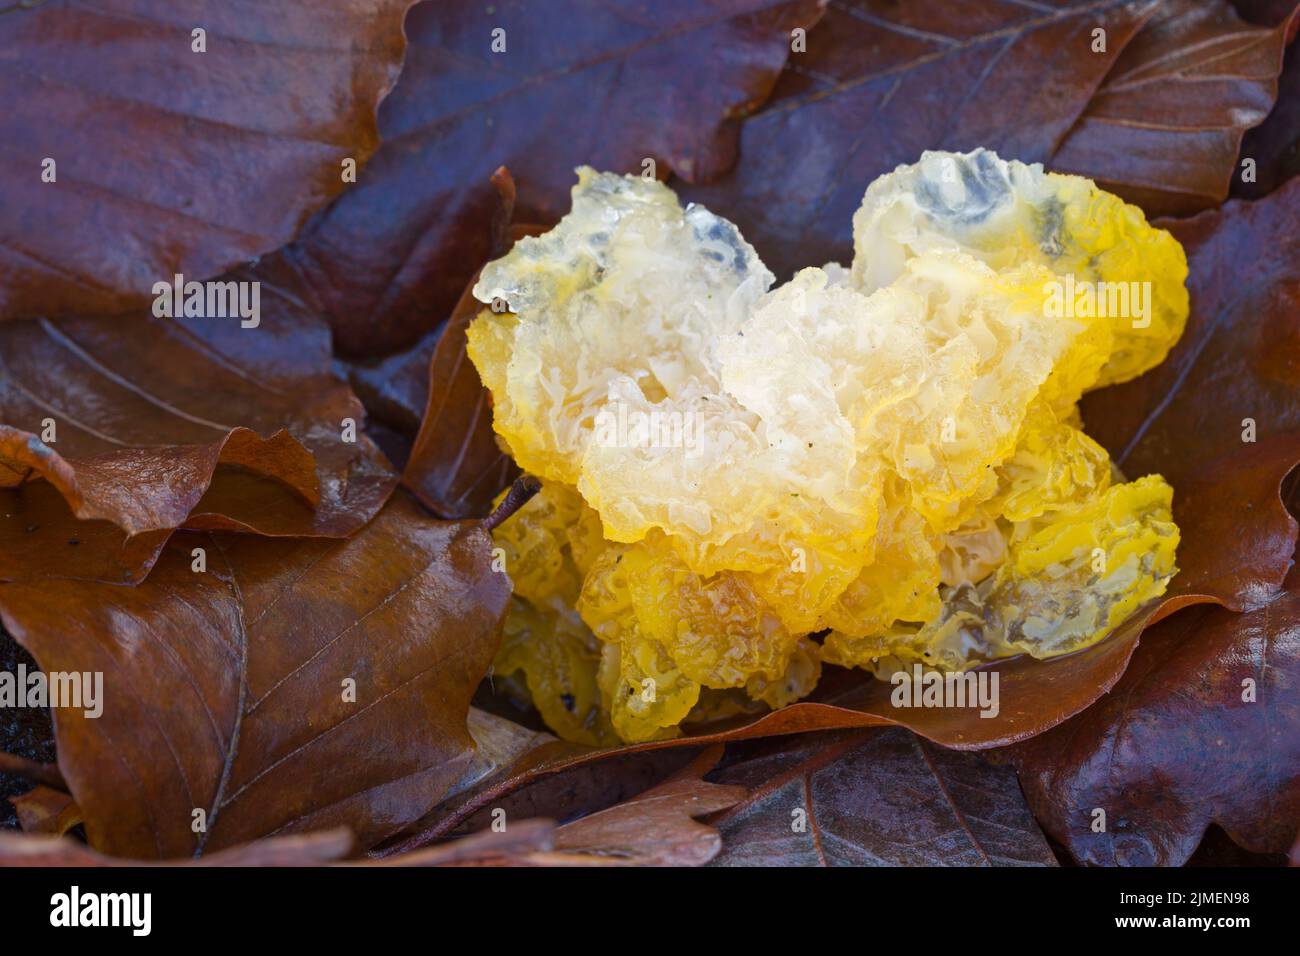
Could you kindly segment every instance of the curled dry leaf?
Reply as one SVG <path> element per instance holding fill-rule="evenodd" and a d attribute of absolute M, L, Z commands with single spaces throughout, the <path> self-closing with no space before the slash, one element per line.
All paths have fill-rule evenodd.
<path fill-rule="evenodd" d="M 581 817 L 629 799 L 663 781 L 690 763 L 698 754 L 698 748 L 682 747 L 665 750 L 616 754 L 545 778 L 500 797 L 461 824 L 457 832 L 474 832 L 491 827 L 493 811 L 502 809 L 511 819 L 542 817 L 565 821 Z M 531 731 L 504 717 L 472 708 L 468 725 L 478 747 L 476 754 L 477 773 L 449 791 L 443 805 L 430 812 L 429 820 L 439 820 L 471 788 L 543 742 L 554 742 L 553 735 Z M 389 854 L 388 847 L 375 852 Z M 393 846 L 402 843 L 398 837 Z"/>
<path fill-rule="evenodd" d="M 46 671 L 102 671 L 104 688 L 103 715 L 91 720 L 74 708 L 54 712 L 59 764 L 84 817 L 90 846 L 109 855 L 164 858 L 203 853 L 273 834 L 347 825 L 363 850 L 422 817 L 465 772 L 474 758 L 465 720 L 471 696 L 493 657 L 510 585 L 505 575 L 491 571 L 491 539 L 480 522 L 440 522 L 425 518 L 405 496 L 398 496 L 359 534 L 345 541 L 179 533 L 172 538 L 149 577 L 133 589 L 89 582 L 53 581 L 0 585 L 0 614 L 7 628 Z M 191 829 L 199 812 L 206 829 Z"/>
<path fill-rule="evenodd" d="M 464 289 L 429 359 L 426 386 L 427 402 L 401 482 L 435 513 L 450 519 L 486 515 L 495 496 L 519 473 L 511 458 L 502 451 L 492 427 L 491 397 L 467 353 L 467 327 L 484 307 L 472 294 L 477 272 Z M 518 238 L 545 232 L 542 227 L 524 225 L 509 227 L 514 201 L 514 185 L 509 173 L 501 168 L 493 178 L 500 198 L 492 251 L 493 257 L 505 254 Z"/>
<path fill-rule="evenodd" d="M 61 790 L 42 785 L 38 785 L 26 793 L 8 798 L 16 810 L 19 822 L 24 832 L 61 836 L 82 822 L 81 812 L 69 794 Z"/>
<path fill-rule="evenodd" d="M 1147 632 L 1126 674 L 1107 697 L 1076 718 L 1009 751 L 1037 820 L 1081 863 L 1111 865 L 1181 865 L 1190 858 L 1210 824 L 1217 823 L 1241 846 L 1256 853 L 1287 853 L 1300 826 L 1300 646 L 1300 579 L 1293 574 L 1286 590 L 1262 606 L 1241 615 L 1219 607 L 1190 608 L 1171 617 Z"/>
<path fill-rule="evenodd" d="M 716 765 L 722 753 L 720 745 L 708 749 L 672 777 L 629 801 L 595 813 L 561 827 L 556 831 L 555 848 L 562 852 L 600 857 L 631 865 L 666 865 L 699 866 L 713 859 L 722 849 L 722 838 L 713 826 L 699 822 L 695 819 L 731 807 L 746 797 L 747 791 L 742 785 L 709 783 L 701 777 Z"/>
<path fill-rule="evenodd" d="M 383 861 L 383 865 L 429 865 L 460 864 L 458 857 L 470 853 L 476 866 L 484 859 L 496 865 L 541 865 L 700 866 L 714 858 L 723 846 L 716 828 L 696 820 L 732 806 L 746 797 L 745 787 L 707 782 L 702 777 L 716 766 L 723 750 L 717 746 L 706 749 L 667 779 L 632 798 L 597 811 L 543 834 L 536 819 L 521 823 L 508 822 L 502 830 L 487 829 L 460 840 L 403 853 L 394 850 Z M 545 836 L 545 845 L 528 846 L 529 838 Z M 520 828 L 531 824 L 535 828 L 521 835 Z"/>
<path fill-rule="evenodd" d="M 142 318 L 14 321 L 0 324 L 0 579 L 78 578 L 128 584 L 142 579 L 174 528 L 231 529 L 273 535 L 345 536 L 356 531 L 378 511 L 397 481 L 381 452 L 361 431 L 363 406 L 330 368 L 328 331 L 287 301 L 271 298 L 262 302 L 276 318 L 246 329 L 237 320 Z"/>
<path fill-rule="evenodd" d="M 851 220 L 871 180 L 902 163 L 913 163 L 926 148 L 964 151 L 982 146 L 1024 162 L 1048 161 L 1082 114 L 1125 45 L 1157 7 L 1155 3 L 1068 0 L 1049 6 L 1032 3 L 977 4 L 930 0 L 900 4 L 857 0 L 832 7 L 807 37 L 807 53 L 795 53 L 769 105 L 743 124 L 739 160 L 733 174 L 715 185 L 681 190 L 683 195 L 734 221 L 778 277 L 810 263 L 848 260 L 851 256 Z M 1106 52 L 1093 52 L 1093 29 L 1106 29 Z"/>
<path fill-rule="evenodd" d="M 1263 124 L 1248 131 L 1242 140 L 1241 161 L 1250 160 L 1254 165 L 1254 179 L 1245 175 L 1246 167 L 1242 166 L 1242 174 L 1233 178 L 1230 194 L 1235 197 L 1257 199 L 1272 193 L 1290 178 L 1300 173 L 1300 45 L 1293 40 L 1286 53 L 1275 107 Z M 1278 18 L 1264 21 L 1267 25 L 1275 25 L 1284 16 L 1291 16 L 1295 0 L 1282 0 L 1288 7 L 1285 13 L 1278 11 Z"/>
<path fill-rule="evenodd" d="M 1285 48 L 1300 22 L 1300 6 L 1277 27 L 1257 27 L 1244 23 L 1226 0 L 1167 0 L 1126 47 L 1079 120 L 1050 161 L 1054 170 L 1088 176 L 1102 187 L 1140 205 L 1149 215 L 1185 215 L 1219 205 L 1228 197 L 1244 132 L 1262 122 L 1275 104 Z"/>
<path fill-rule="evenodd" d="M 487 830 L 404 854 L 357 864 L 362 866 L 399 867 L 484 866 L 527 865 L 530 859 L 550 855 L 554 847 L 555 825 L 551 820 L 528 819 L 509 824 L 502 830 Z"/>
<path fill-rule="evenodd" d="M 1279 498 L 1279 483 L 1300 459 L 1300 303 L 1300 180 L 1293 180 L 1275 194 L 1255 202 L 1236 201 L 1188 220 L 1165 222 L 1188 251 L 1191 313 L 1185 334 L 1165 362 L 1138 379 L 1085 396 L 1081 409 L 1089 432 L 1109 450 L 1117 465 L 1129 475 L 1161 472 L 1174 487 L 1174 517 L 1183 533 L 1171 596 L 1206 594 L 1233 609 L 1260 606 L 1277 594 L 1296 548 L 1297 526 Z"/>
<path fill-rule="evenodd" d="M 870 730 L 775 739 L 737 747 L 736 760 L 710 776 L 714 780 L 741 784 L 751 791 L 745 800 L 708 821 L 721 832 L 724 847 L 713 866 L 954 866 L 1056 865 L 1056 859 L 1022 797 L 1014 772 L 976 756 L 947 750 L 901 730 Z"/>
<path fill-rule="evenodd" d="M 99 0 L 76 4 L 64 2 L 8 4 L 0 21 L 0 102 L 0 137 L 9 171 L 0 188 L 0 318 L 119 312 L 148 302 L 153 284 L 179 274 L 203 280 L 290 240 L 306 216 L 343 190 L 343 162 L 363 163 L 378 145 L 376 106 L 396 80 L 403 54 L 402 19 L 412 0 L 342 0 L 325 10 L 313 0 L 233 6 L 210 0 Z"/>
<path fill-rule="evenodd" d="M 381 112 L 383 146 L 355 187 L 312 222 L 295 242 L 277 255 L 285 286 L 329 318 L 340 350 L 352 355 L 389 353 L 412 344 L 445 317 L 490 249 L 483 225 L 491 219 L 496 197 L 485 176 L 505 164 L 527 188 L 520 211 L 523 222 L 552 222 L 565 207 L 577 164 L 641 173 L 643 160 L 655 160 L 660 178 L 673 172 L 695 182 L 725 172 L 734 160 L 738 118 L 767 97 L 789 53 L 791 29 L 812 24 L 821 13 L 821 0 L 672 0 L 649 7 L 584 0 L 516 0 L 487 7 L 464 0 L 417 4 L 406 21 L 409 48 L 401 81 Z"/>
<path fill-rule="evenodd" d="M 705 782 L 701 776 L 715 766 L 722 748 L 713 748 L 664 782 L 627 801 L 559 827 L 547 819 L 525 819 L 404 854 L 340 865 L 399 867 L 468 866 L 516 866 L 701 865 L 716 855 L 722 845 L 717 830 L 694 819 L 729 807 L 747 795 L 743 787 Z M 264 838 L 193 859 L 163 861 L 160 865 L 270 866 L 327 864 L 345 857 L 354 845 L 348 829 L 339 829 Z M 0 866 L 106 866 L 139 865 L 135 862 L 105 855 L 72 840 L 54 840 L 0 833 Z"/>

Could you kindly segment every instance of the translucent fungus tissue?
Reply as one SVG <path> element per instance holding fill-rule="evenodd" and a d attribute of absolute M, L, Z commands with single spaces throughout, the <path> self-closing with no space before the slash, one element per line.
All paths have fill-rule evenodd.
<path fill-rule="evenodd" d="M 1083 429 L 1076 403 L 1085 391 L 1131 378 L 1163 361 L 1187 322 L 1186 261 L 1180 245 L 1134 208 L 1079 177 L 1056 175 L 979 150 L 968 154 L 932 153 L 873 182 L 853 220 L 854 262 L 804 269 L 780 286 L 733 224 L 646 179 L 580 169 L 571 212 L 546 235 L 524 240 L 484 270 L 473 294 L 487 306 L 469 328 L 469 353 L 492 396 L 495 431 L 521 468 L 542 478 L 543 491 L 495 532 L 516 589 L 495 671 L 521 678 L 544 720 L 566 739 L 595 744 L 673 737 L 684 723 L 789 704 L 814 690 L 823 662 L 889 675 L 901 668 L 959 670 L 1020 653 L 1048 659 L 1100 641 L 1138 606 L 1162 594 L 1174 573 L 1178 531 L 1171 519 L 1171 488 L 1158 474 L 1127 481 Z"/>

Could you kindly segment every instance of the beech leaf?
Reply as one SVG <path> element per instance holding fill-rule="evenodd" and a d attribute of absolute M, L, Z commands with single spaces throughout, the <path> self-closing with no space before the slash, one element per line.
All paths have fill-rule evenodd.
<path fill-rule="evenodd" d="M 556 833 L 555 848 L 563 852 L 604 857 L 632 865 L 702 865 L 715 857 L 722 848 L 722 838 L 716 829 L 695 819 L 730 807 L 746 797 L 747 791 L 743 786 L 706 782 L 701 776 L 715 766 L 722 752 L 722 747 L 711 747 L 671 778 L 628 801 L 587 816 L 559 828 Z"/>
<path fill-rule="evenodd" d="M 804 266 L 851 259 L 851 219 L 871 181 L 901 164 L 915 162 L 925 149 L 966 150 L 985 146 L 1005 158 L 1039 163 L 1050 160 L 1128 42 L 1158 4 L 1067 0 L 1047 7 L 1035 3 L 954 4 L 949 0 L 917 0 L 904 4 L 857 0 L 832 7 L 807 37 L 807 53 L 794 55 L 769 104 L 742 125 L 739 161 L 732 175 L 714 185 L 681 189 L 682 195 L 735 222 L 773 272 L 785 277 Z M 1106 32 L 1105 52 L 1094 52 L 1096 29 Z M 528 180 L 515 168 L 525 192 Z"/>
<path fill-rule="evenodd" d="M 1056 860 L 1026 804 L 1011 768 L 994 766 L 976 755 L 945 750 L 899 729 L 808 735 L 789 740 L 777 739 L 740 747 L 738 759 L 712 775 L 714 781 L 738 783 L 750 790 L 747 799 L 708 821 L 720 830 L 725 848 L 713 866 L 1056 866 Z"/>
<path fill-rule="evenodd" d="M 493 431 L 491 399 L 467 353 L 467 328 L 484 307 L 472 294 L 477 274 L 468 282 L 429 358 L 426 389 L 427 401 L 401 482 L 435 513 L 448 518 L 480 516 L 488 512 L 495 495 L 519 473 L 512 459 L 502 450 Z M 500 197 L 492 256 L 504 255 L 516 239 L 544 232 L 540 226 L 510 226 L 515 196 L 513 178 L 503 168 L 492 178 Z"/>
<path fill-rule="evenodd" d="M 809 26 L 821 14 L 821 0 L 671 0 L 652 7 L 587 0 L 516 0 L 486 7 L 466 0 L 446 0 L 413 7 L 406 24 L 409 46 L 402 79 L 380 115 L 384 145 L 355 187 L 310 223 L 299 238 L 278 255 L 287 287 L 329 319 L 342 353 L 383 354 L 411 345 L 446 315 L 490 250 L 485 226 L 497 202 L 487 174 L 505 164 L 527 188 L 521 198 L 520 221 L 554 222 L 566 207 L 575 167 L 583 163 L 640 174 L 649 159 L 661 179 L 673 172 L 695 182 L 728 170 L 734 159 L 738 119 L 768 95 L 789 53 L 791 28 Z"/>
<path fill-rule="evenodd" d="M 1203 593 L 1236 610 L 1261 605 L 1278 592 L 1296 547 L 1297 527 L 1277 493 L 1282 480 L 1300 459 L 1300 325 L 1295 321 L 1300 300 L 1300 180 L 1293 180 L 1275 194 L 1256 202 L 1234 201 L 1190 219 L 1164 221 L 1188 251 L 1191 313 L 1185 333 L 1166 361 L 1138 379 L 1086 395 L 1081 407 L 1088 433 L 1106 446 L 1116 464 L 1129 476 L 1161 472 L 1174 488 L 1174 518 L 1183 533 L 1177 560 L 1182 572 L 1173 580 L 1171 595 Z"/>
<path fill-rule="evenodd" d="M 343 162 L 363 164 L 378 145 L 376 107 L 398 77 L 403 51 L 402 19 L 412 0 L 341 0 L 324 9 L 316 0 L 234 5 L 208 0 L 51 0 L 7 5 L 0 19 L 0 102 L 0 136 L 7 168 L 0 194 L 0 318 L 120 312 L 146 303 L 154 283 L 180 273 L 193 280 L 205 279 L 291 239 L 306 216 L 344 189 Z"/>
<path fill-rule="evenodd" d="M 482 522 L 434 522 L 401 495 L 355 537 L 342 541 L 185 533 L 174 535 L 149 577 L 134 589 L 72 580 L 0 585 L 0 619 L 45 671 L 103 672 L 103 714 L 91 720 L 74 708 L 54 711 L 59 766 L 85 816 L 90 846 L 112 855 L 160 859 L 208 852 L 273 834 L 346 825 L 364 849 L 418 819 L 466 772 L 474 749 L 464 722 L 470 699 L 494 654 L 509 589 L 507 576 L 491 571 L 491 542 Z M 196 574 L 191 556 L 198 547 L 206 551 L 207 571 Z"/>
<path fill-rule="evenodd" d="M 1170 617 L 1146 634 L 1125 676 L 1104 699 L 1074 719 L 1009 751 L 1037 820 L 1082 863 L 1112 865 L 1182 865 L 1192 856 L 1211 822 L 1219 824 L 1240 846 L 1257 853 L 1286 853 L 1296 838 L 1300 811 L 1300 702 L 1295 691 L 1300 681 L 1300 580 L 1292 575 L 1287 590 L 1253 611 L 1240 614 L 1218 607 L 1191 608 Z"/>
<path fill-rule="evenodd" d="M 180 526 L 286 535 L 344 536 L 353 533 L 378 511 L 396 483 L 396 474 L 362 430 L 365 410 L 330 367 L 328 330 L 287 303 L 272 298 L 264 302 L 276 316 L 255 328 L 242 328 L 237 320 L 138 317 L 17 321 L 0 324 L 0 580 L 56 576 L 131 583 L 143 578 L 171 531 Z M 348 442 L 348 420 L 356 437 Z"/>
<path fill-rule="evenodd" d="M 997 713 L 984 718 L 978 705 L 932 707 L 894 706 L 895 686 L 859 672 L 829 668 L 811 698 L 768 713 L 686 728 L 681 737 L 609 748 L 591 748 L 556 739 L 548 734 L 491 731 L 501 744 L 493 748 L 491 765 L 478 765 L 472 781 L 456 788 L 436 811 L 399 844 L 396 850 L 410 850 L 453 832 L 486 806 L 494 806 L 504 797 L 554 775 L 609 758 L 676 747 L 718 744 L 811 731 L 899 726 L 910 730 L 930 741 L 955 750 L 984 750 L 1032 737 L 1085 710 L 1107 692 L 1123 674 L 1144 626 L 1161 611 L 1157 602 L 1138 610 L 1105 640 L 1082 652 L 1044 661 L 1019 656 L 987 667 L 988 679 L 998 675 Z"/>
<path fill-rule="evenodd" d="M 1245 130 L 1260 124 L 1274 106 L 1286 46 L 1300 22 L 1300 6 L 1276 28 L 1254 27 L 1243 22 L 1226 0 L 1167 0 L 1126 47 L 1080 119 L 1050 161 L 1054 170 L 1088 176 L 1104 188 L 1143 207 L 1149 215 L 1184 215 L 1219 205 L 1227 198 Z"/>

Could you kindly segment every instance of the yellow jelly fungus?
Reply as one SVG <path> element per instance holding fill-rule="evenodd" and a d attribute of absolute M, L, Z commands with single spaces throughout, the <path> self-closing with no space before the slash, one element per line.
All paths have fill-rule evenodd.
<path fill-rule="evenodd" d="M 521 467 L 543 479 L 543 491 L 494 532 L 516 589 L 496 672 L 522 676 L 547 725 L 568 739 L 591 743 L 677 735 L 680 724 L 790 703 L 814 689 L 823 662 L 888 674 L 915 665 L 952 671 L 1023 653 L 1044 659 L 1084 648 L 1106 637 L 1136 606 L 1163 593 L 1173 573 L 1178 530 L 1171 520 L 1171 488 L 1157 475 L 1127 483 L 1084 429 L 1075 405 L 1084 391 L 1137 375 L 1163 360 L 1187 321 L 1186 262 L 1179 244 L 1125 203 L 1084 180 L 976 153 L 931 154 L 872 183 L 854 222 L 855 257 L 851 267 L 808 268 L 780 287 L 733 225 L 652 181 L 580 169 L 571 212 L 553 229 L 486 267 L 473 294 L 508 310 L 485 309 L 469 328 L 469 353 L 493 397 L 495 430 Z"/>
<path fill-rule="evenodd" d="M 1041 165 L 1001 160 L 991 151 L 977 150 L 966 155 L 927 151 L 916 165 L 902 166 L 872 183 L 854 219 L 855 258 L 852 269 L 856 286 L 869 293 L 894 281 L 907 260 L 931 249 L 962 249 L 998 269 L 1027 262 L 1042 263 L 1064 280 L 1050 305 L 1067 314 L 1093 310 L 1098 321 L 1108 325 L 1115 339 L 1091 388 L 1126 381 L 1159 364 L 1182 333 L 1188 315 L 1187 266 L 1183 250 L 1170 233 L 1149 226 L 1141 210 L 1102 190 L 1087 178 L 1044 172 Z"/>

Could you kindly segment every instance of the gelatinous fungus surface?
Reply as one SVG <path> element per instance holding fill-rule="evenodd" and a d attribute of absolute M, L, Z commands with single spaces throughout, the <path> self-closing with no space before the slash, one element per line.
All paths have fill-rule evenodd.
<path fill-rule="evenodd" d="M 968 154 L 930 153 L 872 183 L 854 220 L 854 262 L 802 270 L 780 287 L 735 226 L 653 181 L 581 169 L 571 212 L 548 234 L 526 240 L 485 268 L 473 294 L 487 306 L 469 329 L 469 352 L 493 398 L 495 431 L 521 467 L 543 479 L 543 492 L 495 531 L 516 591 L 496 671 L 521 674 L 544 720 L 565 738 L 592 743 L 674 736 L 683 722 L 790 703 L 813 690 L 824 662 L 890 675 L 901 668 L 961 669 L 1020 653 L 1047 659 L 1104 639 L 1136 606 L 1162 593 L 1174 573 L 1178 531 L 1171 519 L 1171 489 L 1158 474 L 1127 482 L 1081 426 L 1076 404 L 1084 391 L 1132 378 L 1163 360 L 1187 321 L 1186 260 L 1179 244 L 1132 207 L 1080 177 L 1057 175 L 979 150 Z"/>

